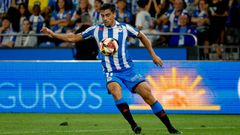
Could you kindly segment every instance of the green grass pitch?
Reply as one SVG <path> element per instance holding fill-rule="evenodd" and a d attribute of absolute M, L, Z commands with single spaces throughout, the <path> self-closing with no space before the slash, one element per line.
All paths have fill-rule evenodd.
<path fill-rule="evenodd" d="M 0 135 L 131 135 L 135 134 L 131 131 L 129 126 L 120 114 L 41 114 L 19 113 L 0 113 Z M 170 118 L 175 127 L 183 132 L 184 135 L 240 135 L 240 115 L 198 115 L 180 114 L 178 115 L 169 115 Z M 168 134 L 167 130 L 161 122 L 154 115 L 148 114 L 133 114 L 135 119 L 142 128 L 142 135 L 164 135 Z M 68 126 L 61 126 L 59 125 L 64 122 L 68 122 Z"/>

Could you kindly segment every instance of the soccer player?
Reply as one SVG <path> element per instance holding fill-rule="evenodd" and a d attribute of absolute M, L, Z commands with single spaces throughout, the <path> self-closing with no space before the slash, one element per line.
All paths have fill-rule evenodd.
<path fill-rule="evenodd" d="M 139 134 L 141 133 L 141 127 L 135 122 L 129 109 L 129 105 L 125 102 L 122 96 L 122 88 L 121 84 L 125 84 L 130 91 L 134 93 L 138 93 L 142 97 L 146 103 L 150 105 L 152 109 L 154 114 L 164 123 L 170 133 L 175 134 L 180 134 L 181 132 L 175 129 L 172 125 L 166 113 L 161 105 L 153 95 L 151 92 L 149 84 L 145 81 L 141 75 L 137 73 L 135 69 L 132 61 L 128 55 L 126 49 L 126 41 L 128 36 L 135 37 L 139 38 L 151 55 L 154 63 L 157 65 L 162 66 L 164 62 L 157 56 L 152 48 L 151 43 L 143 33 L 129 25 L 124 23 L 120 23 L 115 20 L 116 15 L 115 8 L 114 4 L 106 3 L 101 6 L 100 12 L 103 20 L 103 24 L 92 26 L 87 29 L 83 32 L 79 34 L 58 34 L 45 27 L 41 31 L 51 37 L 57 38 L 69 42 L 76 42 L 84 39 L 90 36 L 94 36 L 98 43 L 105 38 L 113 38 L 117 40 L 119 44 L 119 48 L 117 52 L 112 56 L 108 56 L 102 55 L 101 59 L 102 61 L 102 66 L 104 70 L 106 77 L 108 91 L 111 93 L 115 101 L 116 106 L 130 125 L 134 133 Z"/>

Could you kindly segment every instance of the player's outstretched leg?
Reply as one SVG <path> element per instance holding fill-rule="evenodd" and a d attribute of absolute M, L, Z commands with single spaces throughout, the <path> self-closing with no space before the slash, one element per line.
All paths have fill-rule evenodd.
<path fill-rule="evenodd" d="M 141 95 L 145 102 L 150 105 L 152 109 L 154 114 L 162 121 L 167 128 L 169 132 L 169 133 L 174 134 L 179 134 L 183 133 L 179 131 L 173 127 L 167 115 L 163 109 L 163 107 L 161 105 L 156 99 L 151 92 L 150 86 L 145 82 L 140 83 L 136 88 L 135 91 L 140 95 Z"/>
<path fill-rule="evenodd" d="M 179 134 L 183 133 L 179 131 L 173 127 L 166 113 L 159 102 L 157 101 L 151 105 L 151 107 L 153 111 L 153 112 L 164 124 L 167 128 L 170 134 Z"/>
<path fill-rule="evenodd" d="M 129 106 L 123 99 L 122 97 L 120 100 L 115 101 L 115 103 L 117 107 L 124 117 L 128 122 L 130 125 L 132 129 L 135 134 L 140 134 L 141 132 L 141 127 L 138 126 L 134 120 L 130 111 Z"/>

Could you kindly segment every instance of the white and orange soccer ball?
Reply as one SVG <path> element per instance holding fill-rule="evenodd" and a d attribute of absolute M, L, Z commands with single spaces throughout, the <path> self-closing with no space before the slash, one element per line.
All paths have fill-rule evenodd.
<path fill-rule="evenodd" d="M 101 53 L 106 56 L 111 56 L 115 54 L 118 50 L 118 43 L 116 39 L 112 38 L 104 38 L 99 44 L 99 48 Z"/>

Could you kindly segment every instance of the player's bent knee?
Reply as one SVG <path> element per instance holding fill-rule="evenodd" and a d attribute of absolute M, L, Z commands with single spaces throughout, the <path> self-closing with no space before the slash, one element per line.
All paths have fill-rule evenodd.
<path fill-rule="evenodd" d="M 110 82 L 112 83 L 109 83 L 107 87 L 108 87 L 108 91 L 112 94 L 115 99 L 121 98 L 121 86 L 119 84 L 115 82 Z"/>
<path fill-rule="evenodd" d="M 121 87 L 118 83 L 114 82 L 110 82 L 112 83 L 109 83 L 107 87 L 109 88 L 107 89 L 111 92 L 112 91 L 116 91 L 121 89 Z"/>
<path fill-rule="evenodd" d="M 148 97 L 152 95 L 151 90 L 151 89 L 146 87 L 146 88 L 140 91 L 140 94 L 145 97 Z"/>

